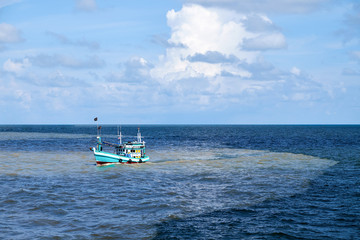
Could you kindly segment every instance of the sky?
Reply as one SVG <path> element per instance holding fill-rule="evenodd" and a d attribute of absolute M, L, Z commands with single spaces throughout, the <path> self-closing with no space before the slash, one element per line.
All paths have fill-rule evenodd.
<path fill-rule="evenodd" d="M 356 0 L 223 0 L 134 0 L 130 1 L 114 0 L 66 0 L 58 1 L 36 0 L 0 0 L 0 124 L 91 124 L 94 117 L 98 117 L 100 122 L 112 124 L 360 124 L 360 2 Z"/>

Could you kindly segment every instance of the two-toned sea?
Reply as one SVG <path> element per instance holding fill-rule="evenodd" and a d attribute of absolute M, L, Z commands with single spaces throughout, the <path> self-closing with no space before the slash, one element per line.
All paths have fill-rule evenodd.
<path fill-rule="evenodd" d="M 89 149 L 96 144 L 96 125 L 1 125 L 0 133 L 0 239 L 360 239 L 360 126 L 338 125 L 314 126 L 264 125 L 140 125 L 150 162 L 140 164 L 124 164 L 97 166 L 93 154 Z M 104 125 L 102 129 L 102 139 L 117 142 L 117 125 Z M 135 140 L 138 126 L 126 125 L 122 127 L 123 141 Z"/>

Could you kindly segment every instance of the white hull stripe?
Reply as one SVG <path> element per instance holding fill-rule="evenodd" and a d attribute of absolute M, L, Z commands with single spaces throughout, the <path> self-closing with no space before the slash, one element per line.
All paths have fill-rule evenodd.
<path fill-rule="evenodd" d="M 123 156 L 119 156 L 114 154 L 110 154 L 101 152 L 98 152 L 94 151 L 94 155 L 97 156 L 107 157 L 109 158 L 116 159 L 121 160 L 119 159 L 126 160 L 138 161 L 143 160 L 148 160 L 148 158 L 131 158 Z"/>

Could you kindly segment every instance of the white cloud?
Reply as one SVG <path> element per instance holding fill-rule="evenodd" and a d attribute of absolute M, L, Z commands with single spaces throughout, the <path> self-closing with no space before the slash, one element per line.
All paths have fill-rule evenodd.
<path fill-rule="evenodd" d="M 198 5 L 186 5 L 178 13 L 173 10 L 169 11 L 167 15 L 168 23 L 172 30 L 172 34 L 169 43 L 180 46 L 185 46 L 188 51 L 183 54 L 205 53 L 208 51 L 217 51 L 226 54 L 232 54 L 235 49 L 238 53 L 237 47 L 243 37 L 251 37 L 254 35 L 246 31 L 242 23 L 238 21 L 234 21 L 226 17 L 224 14 L 222 17 L 220 12 L 202 7 Z M 235 14 L 231 13 L 229 14 L 233 15 Z"/>
<path fill-rule="evenodd" d="M 16 27 L 10 24 L 4 23 L 0 23 L 0 43 L 13 43 L 22 41 L 21 35 L 19 31 Z"/>
<path fill-rule="evenodd" d="M 17 74 L 21 74 L 27 67 L 31 66 L 29 59 L 26 58 L 21 61 L 13 61 L 10 59 L 7 60 L 3 65 L 3 67 L 4 71 L 13 73 Z"/>
<path fill-rule="evenodd" d="M 167 50 L 165 55 L 160 57 L 160 63 L 155 66 L 151 71 L 151 76 L 163 83 L 167 83 L 185 78 L 212 78 L 221 76 L 225 74 L 236 76 L 240 78 L 247 78 L 253 76 L 250 72 L 242 67 L 243 63 L 251 64 L 256 63 L 261 55 L 261 51 L 270 49 L 283 48 L 286 44 L 285 37 L 281 34 L 273 24 L 270 19 L 263 15 L 254 14 L 246 15 L 223 9 L 207 8 L 197 5 L 186 5 L 178 12 L 172 10 L 167 13 L 168 24 L 172 31 Z"/>
<path fill-rule="evenodd" d="M 78 10 L 85 11 L 92 11 L 96 10 L 97 6 L 95 0 L 76 0 L 76 7 Z"/>
<path fill-rule="evenodd" d="M 253 13 L 249 14 L 240 14 L 234 11 L 216 8 L 206 8 L 201 5 L 184 5 L 180 11 L 169 10 L 167 17 L 171 32 L 165 55 L 161 55 L 158 62 L 150 71 L 151 77 L 156 80 L 168 95 L 177 100 L 177 104 L 187 104 L 188 108 L 197 106 L 203 110 L 206 106 L 219 109 L 236 104 L 245 104 L 263 101 L 283 101 L 306 102 L 317 101 L 320 97 L 325 98 L 327 94 L 323 86 L 317 83 L 309 76 L 296 67 L 286 71 L 281 70 L 264 59 L 263 52 L 270 49 L 286 48 L 286 38 L 266 15 Z"/>

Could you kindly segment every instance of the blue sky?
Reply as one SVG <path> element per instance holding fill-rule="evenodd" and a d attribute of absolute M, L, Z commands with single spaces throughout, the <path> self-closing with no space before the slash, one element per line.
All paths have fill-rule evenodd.
<path fill-rule="evenodd" d="M 156 1 L 136 0 L 132 1 L 98 0 L 66 0 L 60 1 L 0 0 L 0 124 L 71 124 L 92 123 L 93 117 L 98 116 L 102 123 L 141 124 L 328 124 L 360 124 L 360 5 L 359 1 L 311 0 L 264 0 L 260 1 L 246 0 L 164 0 Z"/>

